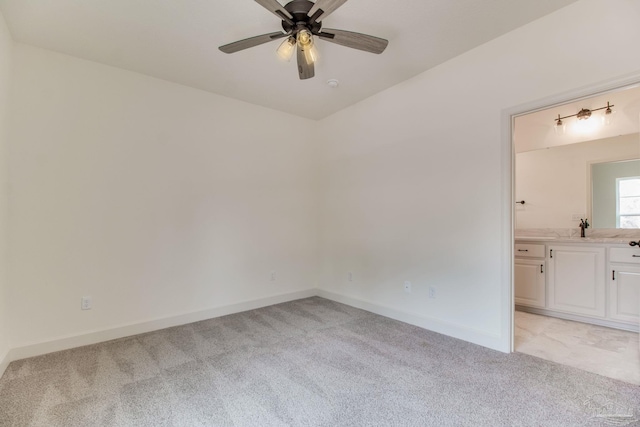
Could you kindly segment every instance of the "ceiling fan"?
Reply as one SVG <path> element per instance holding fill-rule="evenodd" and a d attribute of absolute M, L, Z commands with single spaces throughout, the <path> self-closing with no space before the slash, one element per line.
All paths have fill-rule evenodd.
<path fill-rule="evenodd" d="M 222 52 L 230 54 L 279 39 L 287 37 L 277 50 L 279 57 L 289 60 L 297 49 L 297 59 L 299 79 L 308 79 L 314 77 L 315 73 L 314 65 L 316 58 L 316 53 L 314 43 L 314 36 L 336 44 L 377 54 L 383 53 L 388 44 L 387 40 L 369 35 L 342 30 L 322 28 L 322 20 L 344 4 L 348 0 L 318 0 L 314 2 L 307 0 L 293 0 L 283 6 L 276 0 L 254 0 L 259 4 L 280 18 L 284 32 L 278 31 L 238 41 L 219 47 Z"/>

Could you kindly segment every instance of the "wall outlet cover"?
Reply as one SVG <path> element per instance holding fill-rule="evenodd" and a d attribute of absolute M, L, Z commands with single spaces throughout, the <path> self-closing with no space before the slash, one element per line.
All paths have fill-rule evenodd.
<path fill-rule="evenodd" d="M 81 309 L 84 310 L 90 310 L 92 307 L 92 298 L 88 296 L 86 296 L 81 298 Z"/>
<path fill-rule="evenodd" d="M 412 286 L 410 281 L 405 281 L 404 284 L 404 288 L 405 292 L 410 293 L 412 292 Z"/>

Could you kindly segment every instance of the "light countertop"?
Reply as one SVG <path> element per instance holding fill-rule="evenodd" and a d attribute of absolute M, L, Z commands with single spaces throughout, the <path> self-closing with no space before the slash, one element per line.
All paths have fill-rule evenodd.
<path fill-rule="evenodd" d="M 568 243 L 596 243 L 619 244 L 627 244 L 631 241 L 637 241 L 637 239 L 628 237 L 588 237 L 582 238 L 578 236 L 574 237 L 537 236 L 519 236 L 515 235 L 515 241 L 526 242 L 532 241 L 539 242 Z"/>

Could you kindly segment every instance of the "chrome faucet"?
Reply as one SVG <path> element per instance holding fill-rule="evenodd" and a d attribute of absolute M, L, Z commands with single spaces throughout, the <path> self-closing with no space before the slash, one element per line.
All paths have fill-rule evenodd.
<path fill-rule="evenodd" d="M 581 237 L 583 238 L 587 237 L 585 235 L 585 231 L 589 226 L 589 224 L 587 219 L 581 219 L 580 225 L 581 231 Z"/>

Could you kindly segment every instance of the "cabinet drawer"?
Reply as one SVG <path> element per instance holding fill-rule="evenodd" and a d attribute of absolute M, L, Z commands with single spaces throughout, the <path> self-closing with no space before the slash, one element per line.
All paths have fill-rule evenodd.
<path fill-rule="evenodd" d="M 627 263 L 640 264 L 640 249 L 634 248 L 610 248 L 609 258 L 611 263 L 612 262 Z"/>
<path fill-rule="evenodd" d="M 545 256 L 545 245 L 537 244 L 532 244 L 516 243 L 515 246 L 515 252 L 514 250 L 515 257 L 544 258 Z"/>

